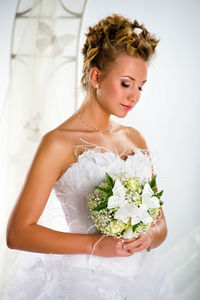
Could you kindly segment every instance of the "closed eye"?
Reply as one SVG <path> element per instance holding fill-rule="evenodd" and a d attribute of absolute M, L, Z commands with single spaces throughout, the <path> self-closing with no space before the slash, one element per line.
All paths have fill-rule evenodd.
<path fill-rule="evenodd" d="M 136 81 L 134 80 L 136 79 L 128 75 L 125 75 L 120 77 L 122 78 L 126 77 L 132 80 L 132 81 Z M 127 84 L 124 82 L 122 82 L 121 85 L 126 88 L 130 87 L 131 85 L 132 84 Z M 140 91 L 143 91 L 143 88 L 142 88 L 144 84 L 145 84 L 147 80 L 142 81 L 142 84 L 143 82 L 142 87 L 138 87 L 139 92 Z"/>
<path fill-rule="evenodd" d="M 130 87 L 131 85 L 132 84 L 127 84 L 123 82 L 122 81 L 121 85 L 126 88 Z M 142 87 L 138 87 L 139 90 L 142 91 L 143 91 Z"/>
<path fill-rule="evenodd" d="M 131 84 L 127 84 L 123 82 L 121 84 L 122 86 L 127 88 L 131 86 Z"/>

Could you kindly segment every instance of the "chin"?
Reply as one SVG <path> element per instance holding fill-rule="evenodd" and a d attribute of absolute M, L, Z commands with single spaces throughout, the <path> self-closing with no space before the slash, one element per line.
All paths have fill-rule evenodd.
<path fill-rule="evenodd" d="M 113 113 L 111 114 L 119 118 L 125 118 L 127 115 L 128 111 L 126 112 L 117 113 Z"/>

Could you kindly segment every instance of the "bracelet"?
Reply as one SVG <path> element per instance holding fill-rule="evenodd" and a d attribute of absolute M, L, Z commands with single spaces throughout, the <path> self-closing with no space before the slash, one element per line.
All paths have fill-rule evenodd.
<path fill-rule="evenodd" d="M 146 251 L 148 252 L 151 251 L 150 245 L 147 249 L 146 247 Z"/>
<path fill-rule="evenodd" d="M 150 245 L 151 244 L 148 232 L 146 233 L 148 237 L 150 243 L 149 245 L 146 249 L 147 252 L 150 252 L 151 250 Z"/>
<path fill-rule="evenodd" d="M 105 236 L 103 235 L 104 236 L 100 236 L 102 237 L 98 239 L 95 243 L 92 248 L 92 250 L 90 254 L 93 255 L 95 248 L 97 245 Z"/>

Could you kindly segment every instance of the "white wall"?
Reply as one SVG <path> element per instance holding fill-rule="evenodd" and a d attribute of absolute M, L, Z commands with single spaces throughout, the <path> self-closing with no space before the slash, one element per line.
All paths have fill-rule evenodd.
<path fill-rule="evenodd" d="M 140 100 L 135 109 L 124 119 L 120 119 L 116 121 L 135 127 L 141 131 L 149 145 L 157 150 L 157 156 L 155 162 L 155 167 L 159 175 L 158 180 L 159 187 L 165 190 L 163 197 L 165 203 L 163 208 L 166 216 L 169 230 L 168 238 L 160 250 L 169 248 L 182 238 L 199 224 L 199 214 L 200 208 L 198 190 L 200 161 L 199 156 L 200 143 L 199 134 L 200 93 L 199 88 L 200 62 L 199 58 L 200 46 L 200 1 L 172 0 L 164 1 L 154 0 L 148 1 L 142 0 L 138 1 L 126 0 L 95 1 L 89 0 L 88 7 L 84 20 L 83 33 L 87 30 L 88 25 L 94 24 L 100 19 L 113 13 L 118 13 L 145 24 L 149 31 L 156 34 L 161 40 L 157 48 L 157 57 L 152 61 L 147 82 Z"/>
<path fill-rule="evenodd" d="M 0 108 L 1 108 L 5 95 L 8 83 L 9 75 L 9 63 L 10 55 L 11 37 L 14 18 L 15 13 L 18 0 L 1 0 L 0 5 L 0 59 Z"/>
<path fill-rule="evenodd" d="M 199 57 L 200 43 L 199 38 L 200 18 L 199 14 L 200 8 L 200 2 L 193 0 L 175 0 L 161 1 L 157 0 L 145 1 L 117 0 L 103 1 L 89 0 L 82 31 L 85 32 L 88 26 L 96 23 L 99 19 L 115 12 L 144 23 L 151 32 L 155 32 L 161 40 L 157 50 L 158 54 L 152 63 L 149 73 L 149 77 L 141 99 L 136 108 L 125 118 L 116 121 L 138 128 L 143 133 L 149 145 L 157 149 L 158 155 L 155 165 L 159 174 L 159 186 L 165 189 L 164 198 L 165 204 L 164 209 L 169 229 L 168 240 L 161 246 L 167 249 L 173 245 L 199 224 L 199 215 L 200 208 L 198 190 L 200 160 L 199 159 L 199 121 L 198 117 L 199 111 L 199 69 Z M 0 2 L 0 38 L 1 42 L 0 53 L 0 106 L 5 95 L 8 82 L 9 63 L 10 43 L 13 19 L 17 2 L 16 0 L 5 0 Z"/>

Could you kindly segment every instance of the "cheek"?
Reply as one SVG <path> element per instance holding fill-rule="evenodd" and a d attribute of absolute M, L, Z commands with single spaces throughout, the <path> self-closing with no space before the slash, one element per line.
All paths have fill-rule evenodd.
<path fill-rule="evenodd" d="M 114 83 L 109 83 L 104 86 L 104 90 L 106 99 L 109 101 L 116 101 L 122 97 L 123 93 L 122 89 L 119 83 L 118 83 L 112 82 Z"/>

